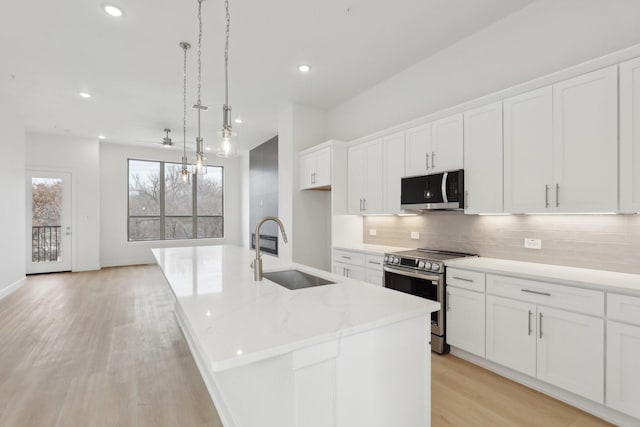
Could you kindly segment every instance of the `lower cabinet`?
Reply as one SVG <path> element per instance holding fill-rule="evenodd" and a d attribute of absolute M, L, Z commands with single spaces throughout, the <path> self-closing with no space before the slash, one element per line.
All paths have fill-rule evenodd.
<path fill-rule="evenodd" d="M 607 321 L 607 405 L 629 415 L 640 419 L 640 326 L 629 325 L 613 321 Z"/>
<path fill-rule="evenodd" d="M 450 345 L 474 354 L 484 357 L 485 353 L 485 295 L 484 293 L 448 286 L 446 298 L 446 322 L 445 320 L 447 341 Z"/>
<path fill-rule="evenodd" d="M 334 262 L 333 266 L 333 270 L 334 274 L 342 275 L 342 276 L 358 280 L 365 281 L 365 269 L 364 267 L 347 264 L 340 262 Z"/>
<path fill-rule="evenodd" d="M 332 269 L 333 273 L 346 277 L 367 282 L 379 286 L 383 286 L 383 255 L 344 250 L 342 249 L 333 249 L 333 262 Z"/>

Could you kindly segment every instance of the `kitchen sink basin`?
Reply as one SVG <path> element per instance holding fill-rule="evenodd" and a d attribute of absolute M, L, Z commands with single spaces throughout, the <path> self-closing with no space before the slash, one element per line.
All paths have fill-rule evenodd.
<path fill-rule="evenodd" d="M 268 272 L 263 273 L 263 277 L 280 285 L 288 289 L 293 290 L 326 285 L 334 284 L 335 282 L 294 269 L 280 271 Z"/>

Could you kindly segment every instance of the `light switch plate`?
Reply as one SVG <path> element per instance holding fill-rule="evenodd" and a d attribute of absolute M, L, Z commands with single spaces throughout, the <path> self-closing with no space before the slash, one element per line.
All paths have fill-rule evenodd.
<path fill-rule="evenodd" d="M 372 236 L 376 236 L 377 234 L 377 233 L 376 229 L 369 229 L 369 235 Z"/>
<path fill-rule="evenodd" d="M 420 233 L 418 232 L 411 232 L 410 237 L 415 240 L 419 240 L 420 236 Z"/>
<path fill-rule="evenodd" d="M 540 239 L 526 238 L 524 240 L 524 247 L 528 249 L 541 249 L 542 245 L 541 241 Z"/>

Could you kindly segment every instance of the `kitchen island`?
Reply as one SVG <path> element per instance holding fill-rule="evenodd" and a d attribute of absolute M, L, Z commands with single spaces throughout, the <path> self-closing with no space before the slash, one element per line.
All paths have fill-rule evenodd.
<path fill-rule="evenodd" d="M 266 279 L 255 283 L 250 265 L 255 252 L 235 246 L 203 246 L 199 247 L 154 249 L 154 254 L 175 297 L 175 314 L 225 427 L 290 427 L 423 426 L 430 426 L 430 352 L 427 339 L 430 335 L 429 314 L 441 308 L 438 303 L 300 265 L 284 263 L 276 257 L 263 256 L 264 272 L 293 268 L 336 282 L 329 285 L 290 290 Z"/>

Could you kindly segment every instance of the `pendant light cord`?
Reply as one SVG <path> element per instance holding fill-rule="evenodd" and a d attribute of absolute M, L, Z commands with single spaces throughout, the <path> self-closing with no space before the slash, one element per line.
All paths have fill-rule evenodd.
<path fill-rule="evenodd" d="M 225 105 L 229 105 L 228 98 L 228 53 L 229 49 L 230 27 L 230 20 L 229 5 L 229 1 L 225 0 L 226 18 L 226 37 L 224 57 L 225 65 Z"/>
<path fill-rule="evenodd" d="M 189 47 L 188 43 L 182 43 L 184 53 L 183 64 L 183 159 L 186 158 L 186 122 L 187 100 L 187 51 Z M 183 168 L 187 165 L 183 164 Z"/>

